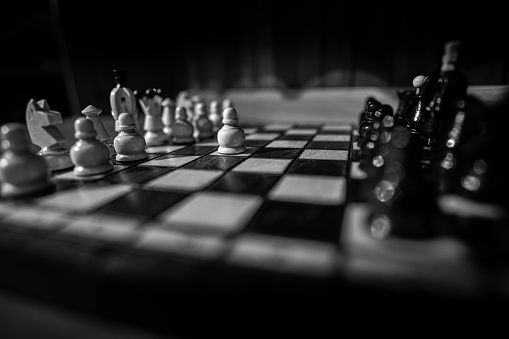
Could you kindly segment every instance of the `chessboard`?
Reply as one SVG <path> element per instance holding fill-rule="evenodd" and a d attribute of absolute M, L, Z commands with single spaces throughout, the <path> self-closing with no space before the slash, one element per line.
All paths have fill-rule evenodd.
<path fill-rule="evenodd" d="M 287 303 L 305 305 L 307 301 L 319 301 L 329 304 L 365 299 L 364 293 L 374 299 L 397 295 L 402 299 L 463 300 L 478 296 L 481 290 L 479 273 L 468 259 L 468 249 L 462 242 L 447 237 L 429 240 L 375 239 L 368 229 L 369 204 L 357 198 L 354 189 L 364 174 L 358 168 L 357 128 L 353 122 L 334 123 L 309 122 L 272 122 L 244 126 L 246 152 L 232 155 L 219 154 L 216 137 L 185 145 L 166 144 L 146 148 L 149 158 L 125 164 L 111 159 L 114 170 L 84 179 L 76 176 L 71 168 L 54 172 L 52 178 L 56 185 L 56 190 L 22 199 L 2 199 L 0 203 L 1 259 L 3 270 L 10 278 L 1 280 L 5 288 L 36 294 L 49 300 L 119 318 L 132 316 L 140 321 L 140 312 L 167 316 L 185 308 L 179 303 L 201 305 L 199 312 L 213 312 L 210 306 L 203 306 L 203 300 L 255 303 Z M 176 310 L 167 305 L 181 305 Z"/>
<path fill-rule="evenodd" d="M 460 178 L 463 187 L 471 190 L 464 195 L 443 194 L 436 200 L 422 171 L 427 162 L 408 145 L 424 135 L 411 132 L 407 121 L 392 113 L 392 108 L 372 97 L 367 98 L 356 120 L 244 121 L 241 108 L 223 99 L 222 123 L 235 125 L 235 133 L 241 133 L 242 144 L 229 154 L 220 127 L 204 138 L 197 133 L 196 113 L 208 107 L 189 100 L 175 102 L 173 108 L 153 89 L 140 95 L 126 89 L 123 79 L 111 93 L 113 125 L 103 123 L 99 108 L 89 105 L 71 124 L 75 128 L 60 134 L 61 116 L 44 101 L 30 100 L 27 110 L 27 129 L 37 149 L 29 144 L 19 125 L 2 125 L 2 194 L 0 198 L 0 286 L 3 291 L 115 323 L 127 324 L 182 337 L 200 337 L 212 333 L 227 337 L 257 337 L 269 334 L 288 335 L 330 333 L 337 330 L 339 317 L 352 326 L 365 323 L 385 325 L 394 318 L 393 308 L 408 310 L 408 314 L 397 314 L 398 320 L 418 321 L 432 309 L 435 315 L 470 314 L 494 302 L 508 304 L 505 214 L 494 197 L 475 195 L 487 166 L 484 157 L 473 164 L 478 177 Z M 44 157 L 52 175 L 40 186 L 24 183 L 24 179 L 34 180 L 42 167 Z M 118 137 L 128 132 L 137 141 L 132 147 L 119 146 Z M 10 153 L 27 160 L 24 165 L 7 157 Z M 74 133 L 70 148 L 63 147 L 67 135 Z M 178 134 L 187 129 L 193 135 L 189 141 Z M 174 123 L 181 118 L 189 127 L 178 129 Z M 137 159 L 118 158 L 121 150 L 124 156 L 136 153 Z M 391 204 L 402 193 L 404 200 Z M 496 184 L 488 188 L 498 193 Z M 95 147 L 87 156 L 86 148 Z"/>

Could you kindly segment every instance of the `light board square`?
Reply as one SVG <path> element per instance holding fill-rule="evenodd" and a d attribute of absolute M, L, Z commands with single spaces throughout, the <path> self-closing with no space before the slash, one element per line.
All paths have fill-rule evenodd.
<path fill-rule="evenodd" d="M 319 130 L 315 128 L 301 128 L 299 129 L 288 129 L 285 134 L 288 135 L 310 135 L 314 134 Z"/>
<path fill-rule="evenodd" d="M 351 138 L 349 134 L 319 134 L 313 137 L 313 141 L 323 141 L 342 142 L 349 142 Z"/>
<path fill-rule="evenodd" d="M 289 129 L 293 124 L 291 123 L 283 123 L 285 122 L 278 123 L 274 122 L 276 123 L 270 123 L 264 126 L 263 129 L 266 131 L 280 131 Z"/>
<path fill-rule="evenodd" d="M 260 196 L 240 194 L 223 193 L 215 192 L 199 192 L 181 201 L 164 212 L 159 215 L 159 219 L 167 223 L 168 228 L 189 232 L 195 232 L 209 234 L 228 234 L 234 232 L 240 231 L 248 222 L 261 205 L 263 200 Z"/>
<path fill-rule="evenodd" d="M 346 179 L 342 177 L 316 176 L 308 175 L 288 174 L 278 181 L 269 193 L 268 197 L 273 200 L 331 205 L 337 205 L 341 204 L 345 201 L 346 193 Z"/>
<path fill-rule="evenodd" d="M 117 184 L 115 185 L 109 185 L 85 186 L 67 190 L 55 192 L 56 193 L 35 200 L 36 205 L 43 207 L 48 207 L 66 210 L 69 211 L 82 213 L 91 211 L 100 207 L 126 194 L 132 190 L 129 184 Z"/>
<path fill-rule="evenodd" d="M 352 124 L 348 123 L 340 123 L 336 124 L 328 123 L 329 124 L 325 124 L 322 128 L 322 131 L 337 132 L 342 132 L 349 133 L 352 129 Z"/>
<path fill-rule="evenodd" d="M 245 139 L 248 140 L 273 140 L 277 138 L 281 134 L 277 133 L 256 133 L 248 135 L 247 135 Z"/>
<path fill-rule="evenodd" d="M 146 162 L 139 164 L 139 166 L 148 166 L 171 167 L 180 167 L 200 157 L 201 156 L 191 156 L 169 155 L 150 160 Z"/>
<path fill-rule="evenodd" d="M 147 147 L 146 150 L 147 153 L 169 153 L 180 149 L 186 147 L 183 145 L 163 145 L 161 146 L 155 146 Z"/>
<path fill-rule="evenodd" d="M 232 169 L 232 171 L 237 172 L 260 173 L 278 174 L 282 174 L 286 169 L 292 160 L 288 159 L 279 159 L 257 158 L 249 158 L 244 161 Z"/>
<path fill-rule="evenodd" d="M 344 150 L 332 150 L 312 149 L 305 149 L 299 157 L 300 159 L 321 160 L 339 160 L 344 161 L 348 160 L 348 151 Z"/>
<path fill-rule="evenodd" d="M 274 140 L 265 146 L 265 147 L 270 148 L 303 148 L 307 143 L 307 141 L 299 140 Z"/>
<path fill-rule="evenodd" d="M 179 169 L 178 169 L 159 177 L 149 182 L 144 186 L 148 188 L 176 190 L 188 191 L 192 191 L 204 188 L 220 177 L 223 173 L 222 171 L 210 170 Z"/>

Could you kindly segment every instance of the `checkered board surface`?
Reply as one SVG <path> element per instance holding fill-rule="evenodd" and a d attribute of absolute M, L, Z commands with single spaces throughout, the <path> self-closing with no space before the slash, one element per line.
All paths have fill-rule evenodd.
<path fill-rule="evenodd" d="M 470 289 L 462 283 L 472 279 L 462 279 L 471 272 L 463 266 L 464 247 L 443 240 L 420 243 L 381 241 L 372 238 L 365 226 L 369 208 L 360 201 L 356 201 L 351 182 L 363 178 L 356 159 L 356 131 L 352 123 L 285 123 L 244 126 L 247 150 L 243 154 L 223 155 L 217 152 L 218 144 L 215 138 L 188 145 L 168 145 L 148 147 L 149 159 L 128 164 L 115 162 L 113 172 L 84 179 L 76 178 L 71 169 L 53 174 L 57 191 L 22 201 L 2 200 L 0 204 L 1 249 L 41 260 L 49 259 L 81 267 L 79 271 L 91 269 L 110 275 L 132 274 L 156 280 L 162 277 L 193 282 L 199 281 L 202 289 L 206 282 L 226 280 L 230 273 L 255 272 L 268 277 L 269 285 L 276 280 L 272 276 L 301 277 L 336 283 L 342 279 L 388 281 L 393 285 L 395 276 L 406 283 L 445 286 L 455 290 Z M 148 266 L 142 258 L 155 258 Z"/>

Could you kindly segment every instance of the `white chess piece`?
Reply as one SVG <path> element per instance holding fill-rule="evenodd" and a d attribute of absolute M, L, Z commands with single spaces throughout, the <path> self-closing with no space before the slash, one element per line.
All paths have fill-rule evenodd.
<path fill-rule="evenodd" d="M 245 143 L 245 133 L 243 129 L 238 126 L 238 122 L 237 111 L 232 107 L 227 107 L 223 112 L 223 121 L 222 119 L 223 126 L 218 132 L 217 136 L 217 140 L 219 144 L 218 152 L 222 154 L 236 154 L 244 152 L 246 150 Z"/>
<path fill-rule="evenodd" d="M 144 159 L 148 157 L 148 153 L 146 151 L 146 142 L 144 137 L 136 131 L 136 127 L 132 115 L 128 113 L 121 113 L 118 118 L 118 123 L 119 133 L 114 140 L 114 145 L 116 152 L 116 160 L 120 162 L 125 161 L 134 161 Z"/>

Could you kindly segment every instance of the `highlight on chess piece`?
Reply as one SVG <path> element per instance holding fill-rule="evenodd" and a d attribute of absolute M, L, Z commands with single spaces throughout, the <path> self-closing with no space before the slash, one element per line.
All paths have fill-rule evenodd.
<path fill-rule="evenodd" d="M 44 158 L 33 153 L 30 137 L 26 128 L 22 125 L 18 123 L 9 123 L 4 125 L 0 129 L 0 134 L 2 145 L 2 154 L 0 160 L 0 171 L 1 193 L 2 197 L 9 198 L 17 198 L 49 190 L 54 188 L 54 184 L 50 178 L 50 171 L 47 162 Z"/>
<path fill-rule="evenodd" d="M 97 139 L 97 133 L 95 129 L 94 124 L 91 120 L 84 117 L 80 117 L 75 120 L 74 125 L 75 131 L 74 135 L 77 140 L 71 148 L 70 153 L 71 160 L 75 164 L 74 173 L 77 176 L 90 176 L 107 172 L 113 170 L 113 165 L 110 161 L 110 153 L 108 148 L 104 143 Z"/>
<path fill-rule="evenodd" d="M 227 107 L 223 112 L 223 118 L 222 122 L 224 125 L 218 132 L 217 136 L 217 140 L 219 144 L 218 152 L 222 154 L 237 154 L 246 151 L 245 140 L 245 133 L 243 129 L 238 126 L 238 122 L 237 111 L 232 107 Z"/>
<path fill-rule="evenodd" d="M 148 154 L 145 149 L 146 147 L 145 137 L 137 132 L 133 118 L 129 113 L 123 113 L 119 115 L 118 122 L 119 122 L 118 126 L 120 131 L 114 140 L 114 146 L 116 150 L 116 160 L 120 162 L 127 161 L 134 161 L 144 159 L 148 157 Z"/>
<path fill-rule="evenodd" d="M 50 110 L 47 101 L 43 99 L 36 102 L 33 98 L 27 103 L 26 114 L 26 122 L 31 142 L 41 148 L 37 155 L 43 157 L 47 163 L 50 170 L 53 171 L 62 170 L 73 166 L 69 155 L 69 151 L 62 146 L 67 140 L 57 126 L 63 124 L 61 115 L 58 111 Z"/>

